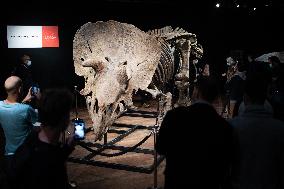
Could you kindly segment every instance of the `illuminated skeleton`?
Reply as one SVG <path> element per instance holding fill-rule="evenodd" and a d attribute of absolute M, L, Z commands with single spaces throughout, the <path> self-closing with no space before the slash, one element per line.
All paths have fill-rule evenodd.
<path fill-rule="evenodd" d="M 164 87 L 167 83 L 172 81 L 176 72 L 175 82 L 180 93 L 178 101 L 179 105 L 186 105 L 187 98 L 186 89 L 188 85 L 189 60 L 189 56 L 193 55 L 197 58 L 201 57 L 203 52 L 201 47 L 197 43 L 196 36 L 181 29 L 174 30 L 170 27 L 166 27 L 158 30 L 153 30 L 146 33 L 132 25 L 114 21 L 86 23 L 79 29 L 75 35 L 73 43 L 73 55 L 75 70 L 76 74 L 85 78 L 85 87 L 80 93 L 85 96 L 88 110 L 93 123 L 95 140 L 99 139 L 107 130 L 108 127 L 129 107 L 133 106 L 132 99 L 133 93 L 138 91 L 138 89 L 147 91 L 155 97 L 159 95 L 170 97 L 171 95 Z M 175 65 L 174 51 L 177 55 L 178 66 Z"/>

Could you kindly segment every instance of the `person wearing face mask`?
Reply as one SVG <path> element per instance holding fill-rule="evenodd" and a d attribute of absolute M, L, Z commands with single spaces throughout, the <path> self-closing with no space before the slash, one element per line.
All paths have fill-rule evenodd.
<path fill-rule="evenodd" d="M 16 66 L 12 72 L 12 76 L 17 76 L 22 80 L 23 84 L 23 93 L 21 94 L 27 94 L 29 90 L 33 85 L 34 84 L 32 74 L 31 67 L 32 63 L 31 58 L 29 55 L 25 54 L 23 55 L 22 55 L 20 59 L 20 63 L 16 65 Z M 22 99 L 25 97 L 23 96 L 19 97 Z"/>

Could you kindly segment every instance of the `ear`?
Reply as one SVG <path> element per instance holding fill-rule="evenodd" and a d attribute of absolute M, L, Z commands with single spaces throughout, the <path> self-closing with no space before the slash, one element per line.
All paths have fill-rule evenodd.
<path fill-rule="evenodd" d="M 22 91 L 22 86 L 20 86 L 18 90 L 19 95 Z M 26 95 L 25 93 L 24 95 Z"/>

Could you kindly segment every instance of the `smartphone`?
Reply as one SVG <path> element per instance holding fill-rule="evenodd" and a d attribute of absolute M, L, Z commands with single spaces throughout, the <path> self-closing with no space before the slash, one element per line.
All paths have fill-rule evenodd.
<path fill-rule="evenodd" d="M 37 87 L 35 86 L 33 86 L 31 90 L 31 95 L 34 96 L 41 90 Z"/>
<path fill-rule="evenodd" d="M 75 128 L 75 132 L 74 139 L 77 140 L 83 140 L 85 137 L 85 124 L 83 120 L 78 118 L 78 119 L 73 120 L 73 123 Z"/>

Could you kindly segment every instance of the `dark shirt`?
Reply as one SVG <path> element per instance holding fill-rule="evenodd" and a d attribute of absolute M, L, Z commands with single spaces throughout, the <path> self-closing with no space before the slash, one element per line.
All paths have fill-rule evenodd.
<path fill-rule="evenodd" d="M 34 132 L 30 135 L 29 135 L 23 145 L 19 147 L 15 154 L 14 165 L 15 170 L 16 174 L 16 180 L 20 181 L 19 183 L 20 185 L 16 188 L 37 188 L 46 189 L 57 188 L 64 189 L 68 188 L 68 181 L 66 167 L 66 162 L 68 155 L 74 150 L 66 146 L 53 145 L 43 142 L 38 139 L 38 134 Z"/>
<path fill-rule="evenodd" d="M 239 153 L 232 169 L 234 185 L 239 186 L 236 188 L 245 189 L 284 189 L 284 122 L 274 119 L 271 111 L 266 110 L 264 106 L 256 105 L 249 105 L 251 106 L 246 106 L 245 111 L 240 115 L 229 121 L 233 127 L 236 139 L 238 142 L 236 148 L 239 148 Z"/>
<path fill-rule="evenodd" d="M 238 75 L 234 75 L 227 85 L 227 89 L 230 91 L 230 100 L 232 100 L 236 102 L 241 102 L 243 100 L 244 88 L 244 79 L 242 78 Z"/>
<path fill-rule="evenodd" d="M 238 111 L 240 105 L 243 100 L 244 91 L 245 81 L 244 77 L 243 76 L 240 72 L 237 72 L 226 85 L 225 87 L 227 92 L 228 90 L 229 92 L 229 100 L 236 103 L 235 104 L 233 111 L 232 109 L 233 113 L 233 117 L 237 115 Z"/>
<path fill-rule="evenodd" d="M 228 123 L 224 119 L 220 117 L 211 105 L 203 103 L 197 103 L 187 107 L 180 107 L 172 110 L 167 113 L 163 121 L 158 135 L 156 148 L 158 152 L 166 157 L 165 182 L 165 189 L 184 188 L 207 188 L 216 189 L 225 184 L 225 177 L 228 172 L 229 160 L 231 155 L 232 145 L 232 129 Z"/>

